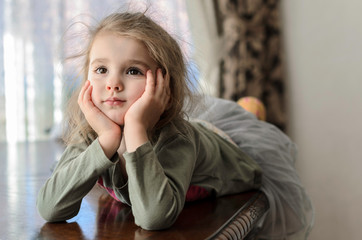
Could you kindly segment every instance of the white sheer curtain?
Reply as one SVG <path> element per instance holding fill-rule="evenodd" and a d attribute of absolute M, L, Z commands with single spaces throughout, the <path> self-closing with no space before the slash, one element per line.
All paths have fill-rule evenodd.
<path fill-rule="evenodd" d="M 187 11 L 189 16 L 190 26 L 192 34 L 195 51 L 193 53 L 193 57 L 199 68 L 200 75 L 199 78 L 199 87 L 206 95 L 217 96 L 219 91 L 220 65 L 221 58 L 223 54 L 221 51 L 223 42 L 218 31 L 215 6 L 215 0 L 186 0 Z"/>
<path fill-rule="evenodd" d="M 62 47 L 62 38 L 65 30 L 73 18 L 82 14 L 86 14 L 98 19 L 118 10 L 135 7 L 143 10 L 148 6 L 150 13 L 158 18 L 158 22 L 176 36 L 182 36 L 181 44 L 187 55 L 191 57 L 191 36 L 189 32 L 188 17 L 184 0 L 162 0 L 154 1 L 136 0 L 130 1 L 102 0 L 0 0 L 0 130 L 0 141 L 12 142 L 42 140 L 50 138 L 55 127 L 59 125 L 62 118 L 62 106 L 68 93 L 64 91 L 64 79 L 69 79 L 71 74 L 62 67 L 62 57 L 65 53 Z"/>

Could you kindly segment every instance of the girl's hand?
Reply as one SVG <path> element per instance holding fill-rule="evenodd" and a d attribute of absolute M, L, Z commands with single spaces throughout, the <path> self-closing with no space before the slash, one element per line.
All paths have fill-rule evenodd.
<path fill-rule="evenodd" d="M 154 127 L 169 104 L 170 96 L 169 80 L 168 76 L 164 77 L 161 69 L 158 69 L 156 75 L 156 80 L 150 69 L 146 72 L 146 85 L 145 90 L 142 96 L 130 107 L 125 116 L 125 127 L 128 125 L 139 125 L 143 126 L 146 131 L 150 130 Z"/>
<path fill-rule="evenodd" d="M 156 76 L 155 78 L 149 69 L 146 74 L 146 85 L 145 90 L 141 97 L 136 101 L 133 104 L 128 110 L 125 116 L 125 123 L 124 128 L 126 147 L 128 152 L 134 151 L 139 146 L 146 142 L 148 140 L 147 133 L 149 131 L 156 125 L 164 111 L 168 108 L 170 99 L 170 91 L 169 82 L 170 80 L 168 74 L 164 77 L 161 69 L 157 69 Z"/>
<path fill-rule="evenodd" d="M 86 119 L 89 124 L 97 134 L 99 142 L 105 154 L 109 158 L 111 158 L 117 150 L 120 145 L 121 138 L 122 132 L 121 128 L 104 114 L 100 109 L 96 107 L 92 101 L 92 86 L 88 80 L 82 88 L 78 97 L 78 103 Z"/>

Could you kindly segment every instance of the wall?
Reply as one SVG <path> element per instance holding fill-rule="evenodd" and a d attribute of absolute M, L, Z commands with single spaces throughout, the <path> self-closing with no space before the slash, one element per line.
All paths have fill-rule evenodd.
<path fill-rule="evenodd" d="M 308 192 L 314 204 L 316 212 L 316 222 L 310 238 L 314 240 L 353 239 L 360 239 L 362 216 L 362 167 L 362 158 L 361 154 L 362 146 L 362 65 L 362 1 L 358 0 L 341 1 L 337 0 L 286 0 L 281 2 L 282 19 L 284 26 L 284 40 L 286 55 L 286 68 L 289 91 L 288 101 L 290 124 L 289 128 L 291 137 L 299 147 L 299 155 L 297 168 Z"/>

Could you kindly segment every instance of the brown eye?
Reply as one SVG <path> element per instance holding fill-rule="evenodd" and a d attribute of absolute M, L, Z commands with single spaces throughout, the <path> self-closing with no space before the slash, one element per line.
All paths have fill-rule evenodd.
<path fill-rule="evenodd" d="M 139 69 L 135 68 L 130 68 L 129 70 L 128 68 L 127 74 L 132 75 L 143 75 L 141 71 Z"/>
<path fill-rule="evenodd" d="M 104 67 L 101 67 L 97 68 L 95 72 L 98 74 L 103 74 L 107 73 L 107 69 Z"/>

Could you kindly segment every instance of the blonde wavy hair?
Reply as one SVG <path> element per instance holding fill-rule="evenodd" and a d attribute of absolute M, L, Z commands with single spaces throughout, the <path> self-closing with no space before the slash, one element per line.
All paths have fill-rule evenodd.
<path fill-rule="evenodd" d="M 94 27 L 88 27 L 88 41 L 81 53 L 76 56 L 83 58 L 81 73 L 83 78 L 79 88 L 75 91 L 69 100 L 65 114 L 65 122 L 66 128 L 63 135 L 63 139 L 66 144 L 70 144 L 85 141 L 89 143 L 97 136 L 86 120 L 77 102 L 80 89 L 88 78 L 89 60 L 89 56 L 95 37 L 102 32 L 109 32 L 123 36 L 134 38 L 142 42 L 147 48 L 151 57 L 152 57 L 162 70 L 164 74 L 170 75 L 171 106 L 161 117 L 159 121 L 155 126 L 155 130 L 160 129 L 168 123 L 173 120 L 184 117 L 184 103 L 186 98 L 190 100 L 193 96 L 190 86 L 192 85 L 187 73 L 186 61 L 178 43 L 172 36 L 153 20 L 141 12 L 134 13 L 128 12 L 124 13 L 115 13 L 108 16 L 102 20 Z"/>

